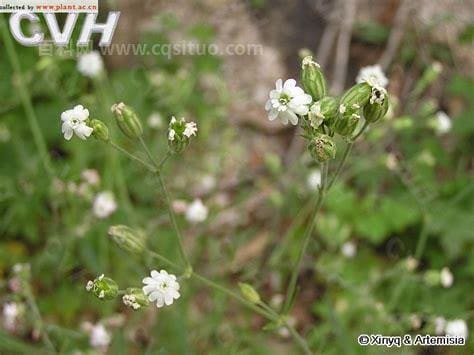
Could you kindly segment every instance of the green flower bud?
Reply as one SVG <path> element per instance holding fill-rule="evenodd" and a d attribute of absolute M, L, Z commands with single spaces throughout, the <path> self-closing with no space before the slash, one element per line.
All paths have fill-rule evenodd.
<path fill-rule="evenodd" d="M 111 279 L 106 277 L 105 278 L 103 274 L 92 281 L 88 281 L 86 286 L 86 290 L 93 293 L 97 297 L 102 300 L 109 300 L 113 299 L 117 296 L 118 292 L 118 286 L 115 281 Z"/>
<path fill-rule="evenodd" d="M 336 155 L 336 145 L 332 139 L 332 138 L 327 135 L 323 134 L 317 134 L 310 142 L 308 148 L 311 155 L 315 160 L 321 163 L 325 162 L 331 159 L 334 159 Z"/>
<path fill-rule="evenodd" d="M 123 103 L 119 103 L 113 105 L 111 109 L 115 116 L 117 124 L 121 131 L 128 137 L 132 139 L 136 139 L 142 136 L 143 130 L 141 122 L 139 118 L 133 109 Z"/>
<path fill-rule="evenodd" d="M 373 104 L 369 102 L 364 108 L 363 110 L 365 119 L 370 123 L 374 123 L 376 122 L 385 116 L 388 111 L 389 107 L 389 102 L 388 98 L 385 98 L 382 104 L 374 103 Z"/>
<path fill-rule="evenodd" d="M 145 248 L 146 242 L 146 236 L 143 231 L 139 230 L 134 230 L 127 226 L 123 225 L 118 225 L 116 226 L 111 226 L 108 231 L 109 236 L 113 239 L 116 244 L 123 250 L 133 254 L 141 254 Z"/>
<path fill-rule="evenodd" d="M 261 299 L 258 293 L 251 285 L 244 283 L 239 283 L 239 287 L 241 292 L 245 299 L 252 303 L 256 304 L 261 302 Z"/>
<path fill-rule="evenodd" d="M 355 103 L 361 107 L 363 107 L 368 103 L 372 93 L 372 87 L 365 82 L 355 85 L 346 92 L 341 99 L 341 104 L 348 108 L 352 107 Z"/>
<path fill-rule="evenodd" d="M 128 307 L 132 308 L 133 310 L 137 310 L 141 308 L 141 307 L 145 307 L 149 305 L 149 301 L 147 297 L 143 292 L 144 291 L 140 288 L 128 288 L 125 295 L 122 298 L 123 303 Z"/>
<path fill-rule="evenodd" d="M 312 60 L 312 56 L 308 56 L 303 59 L 302 64 L 302 68 L 301 79 L 303 87 L 307 93 L 311 95 L 314 101 L 318 101 L 326 95 L 326 81 L 322 72 L 319 64 Z"/>
<path fill-rule="evenodd" d="M 339 115 L 333 126 L 334 130 L 343 137 L 347 137 L 351 135 L 356 129 L 361 119 L 361 107 L 359 104 L 355 103 L 350 106 L 346 106 L 343 102 L 339 108 Z"/>
<path fill-rule="evenodd" d="M 89 126 L 94 129 L 92 135 L 97 139 L 101 141 L 108 142 L 109 140 L 109 132 L 108 128 L 105 124 L 105 123 L 99 120 L 95 119 L 93 119 L 92 121 L 91 119 Z"/>

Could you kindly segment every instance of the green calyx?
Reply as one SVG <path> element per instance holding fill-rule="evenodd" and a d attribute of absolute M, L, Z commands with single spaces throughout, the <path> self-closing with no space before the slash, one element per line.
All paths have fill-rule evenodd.
<path fill-rule="evenodd" d="M 117 124 L 122 133 L 128 137 L 132 139 L 136 139 L 140 138 L 143 134 L 143 130 L 141 122 L 138 116 L 133 109 L 123 103 L 119 103 L 113 105 L 111 109 L 115 116 Z"/>
<path fill-rule="evenodd" d="M 312 56 L 308 56 L 303 59 L 302 64 L 301 80 L 304 90 L 309 94 L 310 94 L 315 102 L 318 101 L 326 95 L 327 89 L 326 81 L 324 76 L 320 68 L 319 64 L 313 61 Z"/>

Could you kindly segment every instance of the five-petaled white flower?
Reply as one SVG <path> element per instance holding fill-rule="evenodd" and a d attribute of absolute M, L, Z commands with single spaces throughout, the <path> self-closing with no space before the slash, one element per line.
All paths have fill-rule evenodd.
<path fill-rule="evenodd" d="M 102 58 L 98 51 L 93 51 L 82 55 L 78 59 L 77 68 L 80 73 L 87 77 L 93 78 L 97 77 L 102 73 L 104 66 Z"/>
<path fill-rule="evenodd" d="M 96 217 L 103 219 L 108 217 L 115 212 L 117 208 L 117 204 L 115 200 L 114 196 L 110 191 L 106 191 L 98 194 L 95 198 L 93 204 L 93 212 Z"/>
<path fill-rule="evenodd" d="M 91 346 L 95 348 L 107 348 L 111 341 L 111 337 L 109 333 L 107 331 L 103 324 L 99 323 L 95 325 L 90 329 L 90 336 L 89 341 Z"/>
<path fill-rule="evenodd" d="M 373 87 L 381 87 L 385 88 L 389 82 L 380 65 L 374 65 L 372 66 L 368 66 L 361 68 L 356 79 L 356 83 L 366 82 Z"/>
<path fill-rule="evenodd" d="M 266 103 L 265 108 L 268 113 L 268 117 L 271 121 L 278 117 L 282 123 L 286 125 L 290 121 L 293 125 L 297 125 L 298 121 L 298 115 L 306 115 L 309 111 L 309 106 L 312 101 L 312 97 L 304 92 L 300 87 L 296 86 L 296 81 L 293 79 L 287 79 L 283 85 L 282 79 L 278 79 L 276 82 L 276 89 L 272 90 L 269 95 L 269 99 Z"/>
<path fill-rule="evenodd" d="M 208 209 L 203 203 L 200 199 L 196 199 L 190 204 L 188 206 L 185 213 L 185 216 L 188 222 L 193 223 L 199 223 L 205 221 L 208 215 Z"/>
<path fill-rule="evenodd" d="M 441 270 L 440 275 L 440 280 L 441 284 L 444 288 L 448 288 L 452 286 L 454 279 L 453 275 L 450 270 L 449 268 L 445 267 Z"/>
<path fill-rule="evenodd" d="M 444 112 L 440 111 L 436 113 L 435 129 L 437 133 L 441 135 L 447 133 L 451 130 L 452 126 L 452 122 L 450 117 Z"/>
<path fill-rule="evenodd" d="M 73 109 L 63 112 L 61 116 L 62 124 L 62 132 L 66 140 L 70 140 L 74 133 L 81 139 L 85 140 L 92 134 L 93 128 L 89 127 L 86 122 L 89 117 L 89 111 L 81 105 L 76 105 Z"/>
<path fill-rule="evenodd" d="M 446 335 L 461 337 L 466 339 L 468 336 L 468 329 L 467 325 L 465 321 L 461 319 L 457 319 L 455 320 L 449 321 L 446 323 L 445 330 Z"/>
<path fill-rule="evenodd" d="M 194 135 L 195 136 L 196 136 L 197 130 L 197 124 L 194 122 L 188 122 L 187 124 L 186 122 L 184 133 L 183 131 L 184 136 L 188 137 L 189 138 Z"/>
<path fill-rule="evenodd" d="M 174 300 L 179 298 L 180 296 L 179 290 L 180 286 L 176 279 L 176 275 L 169 274 L 164 269 L 159 272 L 154 269 L 151 273 L 151 277 L 147 277 L 142 280 L 145 285 L 142 289 L 144 293 L 148 298 L 149 302 L 156 303 L 156 305 L 159 309 L 165 305 L 170 306 L 174 301 Z"/>

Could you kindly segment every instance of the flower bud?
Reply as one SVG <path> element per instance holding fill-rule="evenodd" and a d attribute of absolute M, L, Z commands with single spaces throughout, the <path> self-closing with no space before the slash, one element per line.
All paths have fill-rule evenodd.
<path fill-rule="evenodd" d="M 91 119 L 89 126 L 94 129 L 92 135 L 97 139 L 104 142 L 108 142 L 109 140 L 109 132 L 108 128 L 105 124 L 105 123 L 99 120 L 95 119 L 93 119 L 92 121 Z"/>
<path fill-rule="evenodd" d="M 369 102 L 364 108 L 363 110 L 365 119 L 370 123 L 374 123 L 376 122 L 385 116 L 388 111 L 389 107 L 389 102 L 388 98 L 385 98 L 382 104 L 374 103 L 373 104 Z"/>
<path fill-rule="evenodd" d="M 118 287 L 117 283 L 113 280 L 104 276 L 103 274 L 92 281 L 88 281 L 86 286 L 86 290 L 93 293 L 97 297 L 102 300 L 109 300 L 113 299 L 117 296 L 118 292 Z"/>
<path fill-rule="evenodd" d="M 261 302 L 261 299 L 258 293 L 251 285 L 244 283 L 239 283 L 239 287 L 242 294 L 246 300 L 252 303 L 256 304 Z"/>
<path fill-rule="evenodd" d="M 332 138 L 327 135 L 323 134 L 317 134 L 310 142 L 308 148 L 311 155 L 315 160 L 321 163 L 325 162 L 331 159 L 334 159 L 336 155 L 336 145 L 332 139 Z"/>
<path fill-rule="evenodd" d="M 117 124 L 121 131 L 128 137 L 132 139 L 136 139 L 142 136 L 143 130 L 141 122 L 139 118 L 133 109 L 123 103 L 119 103 L 113 105 L 111 109 L 115 116 Z"/>
<path fill-rule="evenodd" d="M 144 291 L 140 288 L 128 288 L 125 295 L 121 298 L 125 306 L 132 308 L 133 310 L 137 310 L 141 308 L 141 307 L 145 307 L 149 305 L 149 302 L 147 296 L 142 292 Z"/>
<path fill-rule="evenodd" d="M 326 95 L 326 81 L 322 72 L 319 64 L 312 60 L 312 56 L 306 56 L 302 62 L 302 69 L 301 78 L 302 84 L 306 92 L 311 95 L 314 101 L 318 101 Z"/>
<path fill-rule="evenodd" d="M 364 107 L 368 102 L 371 96 L 372 91 L 372 87 L 365 82 L 357 84 L 348 90 L 343 96 L 341 100 L 341 104 L 348 108 L 353 106 L 355 104 L 359 105 L 360 107 Z"/>
<path fill-rule="evenodd" d="M 109 236 L 113 239 L 116 244 L 123 250 L 133 254 L 141 254 L 145 248 L 146 240 L 146 236 L 143 231 L 134 230 L 127 226 L 123 225 L 119 225 L 115 226 L 111 226 L 108 231 Z"/>
<path fill-rule="evenodd" d="M 343 137 L 347 137 L 351 135 L 356 129 L 361 118 L 360 111 L 361 113 L 361 106 L 356 103 L 351 104 L 353 105 L 348 106 L 341 104 L 339 108 L 339 115 L 333 126 L 334 130 Z"/>

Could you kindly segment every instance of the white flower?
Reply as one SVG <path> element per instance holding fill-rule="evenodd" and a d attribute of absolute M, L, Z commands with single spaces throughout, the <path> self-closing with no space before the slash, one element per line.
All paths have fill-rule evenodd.
<path fill-rule="evenodd" d="M 178 120 L 173 116 L 169 124 L 168 140 L 172 142 L 177 138 L 178 141 L 187 140 L 192 136 L 196 136 L 198 130 L 196 122 L 186 122 L 185 117 Z"/>
<path fill-rule="evenodd" d="M 453 275 L 449 269 L 450 268 L 445 267 L 441 270 L 440 275 L 440 277 L 441 285 L 446 288 L 448 288 L 452 286 L 454 278 L 453 279 Z"/>
<path fill-rule="evenodd" d="M 86 54 L 81 55 L 78 59 L 77 68 L 80 73 L 87 77 L 93 78 L 97 77 L 102 73 L 104 66 L 102 58 L 98 51 L 93 51 Z"/>
<path fill-rule="evenodd" d="M 122 298 L 124 305 L 131 308 L 135 310 L 137 310 L 142 307 L 141 306 L 136 300 L 136 298 L 135 296 L 126 294 Z"/>
<path fill-rule="evenodd" d="M 311 55 L 307 55 L 309 56 L 304 57 L 302 61 L 302 69 L 309 65 L 314 65 L 318 68 L 320 68 L 320 64 L 314 61 L 312 56 Z"/>
<path fill-rule="evenodd" d="M 346 112 L 346 106 L 343 104 L 342 103 L 339 107 L 339 111 L 342 115 L 343 114 Z"/>
<path fill-rule="evenodd" d="M 194 135 L 195 137 L 198 130 L 197 128 L 197 124 L 194 122 L 188 122 L 187 124 L 186 122 L 184 133 L 183 131 L 184 136 L 185 136 L 189 138 Z"/>
<path fill-rule="evenodd" d="M 100 176 L 97 170 L 93 169 L 87 169 L 83 171 L 82 170 L 81 176 L 84 181 L 88 184 L 94 186 L 96 186 L 100 184 Z"/>
<path fill-rule="evenodd" d="M 322 177 L 321 175 L 321 171 L 318 169 L 312 169 L 310 173 L 307 178 L 307 185 L 311 190 L 315 190 L 320 186 Z"/>
<path fill-rule="evenodd" d="M 448 321 L 446 325 L 445 330 L 446 335 L 455 336 L 465 338 L 469 337 L 468 336 L 468 329 L 467 325 L 465 321 L 461 319 L 455 319 L 457 320 Z"/>
<path fill-rule="evenodd" d="M 440 335 L 444 333 L 445 332 L 446 320 L 442 317 L 437 317 L 434 319 L 435 333 L 436 335 Z"/>
<path fill-rule="evenodd" d="M 100 323 L 93 326 L 90 331 L 90 336 L 89 341 L 91 346 L 95 348 L 107 348 L 111 341 L 111 337 L 104 326 L 104 325 L 100 324 Z"/>
<path fill-rule="evenodd" d="M 185 216 L 188 221 L 192 223 L 199 223 L 205 221 L 208 215 L 208 208 L 204 205 L 200 199 L 196 199 L 188 206 L 186 211 Z"/>
<path fill-rule="evenodd" d="M 346 242 L 342 245 L 341 250 L 342 254 L 347 258 L 352 258 L 355 256 L 357 251 L 357 247 L 355 243 L 351 241 L 347 241 L 349 242 Z"/>
<path fill-rule="evenodd" d="M 269 99 L 266 103 L 265 108 L 268 113 L 268 119 L 273 120 L 279 118 L 283 124 L 287 125 L 290 121 L 293 125 L 297 125 L 298 121 L 298 115 L 306 115 L 309 111 L 309 105 L 311 104 L 312 100 L 311 96 L 305 93 L 300 87 L 296 86 L 296 81 L 293 79 L 287 79 L 283 85 L 281 78 L 276 81 L 276 89 L 272 90 L 269 95 Z"/>
<path fill-rule="evenodd" d="M 98 194 L 95 198 L 93 204 L 93 212 L 96 217 L 103 219 L 108 217 L 116 211 L 117 205 L 113 194 L 109 191 L 105 191 Z"/>
<path fill-rule="evenodd" d="M 76 105 L 73 109 L 63 112 L 61 116 L 62 123 L 62 132 L 66 140 L 70 140 L 74 132 L 81 140 L 85 140 L 93 133 L 93 129 L 87 125 L 86 121 L 88 120 L 89 116 L 89 111 L 81 105 Z"/>
<path fill-rule="evenodd" d="M 176 131 L 174 129 L 170 129 L 169 131 L 168 138 L 169 141 L 174 141 L 176 135 Z"/>
<path fill-rule="evenodd" d="M 148 118 L 147 122 L 149 127 L 153 129 L 159 129 L 163 127 L 163 118 L 160 113 L 154 112 L 156 113 L 152 113 Z"/>
<path fill-rule="evenodd" d="M 11 303 L 5 303 L 3 307 L 3 324 L 5 328 L 6 329 L 10 331 L 14 331 L 18 319 L 24 309 L 23 309 L 22 305 L 14 302 L 9 302 Z"/>
<path fill-rule="evenodd" d="M 435 129 L 438 134 L 442 135 L 447 133 L 451 130 L 452 126 L 452 122 L 450 117 L 444 112 L 440 111 L 436 113 Z"/>
<path fill-rule="evenodd" d="M 356 80 L 357 83 L 366 82 L 371 86 L 376 86 L 385 88 L 389 82 L 380 65 L 375 65 L 371 66 L 368 66 L 361 68 L 357 77 Z"/>
<path fill-rule="evenodd" d="M 176 275 L 169 274 L 164 269 L 159 272 L 154 269 L 151 273 L 151 277 L 147 277 L 143 279 L 144 287 L 142 288 L 144 293 L 148 298 L 149 301 L 155 303 L 159 309 L 165 305 L 170 306 L 174 301 L 174 300 L 179 298 L 180 296 L 179 290 L 180 286 L 176 279 Z"/>
<path fill-rule="evenodd" d="M 321 105 L 320 101 L 319 101 L 310 106 L 310 124 L 312 127 L 317 129 L 323 122 L 325 118 L 324 114 L 321 111 Z"/>

